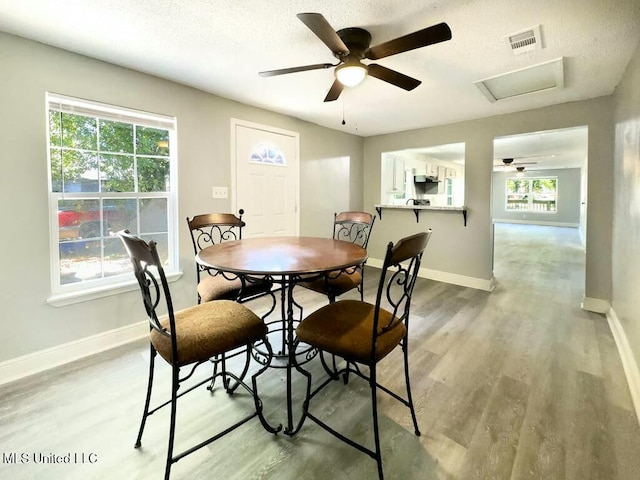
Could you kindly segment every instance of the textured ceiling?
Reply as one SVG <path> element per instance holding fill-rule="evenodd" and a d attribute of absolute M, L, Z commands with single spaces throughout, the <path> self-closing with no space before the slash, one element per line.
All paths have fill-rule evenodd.
<path fill-rule="evenodd" d="M 368 136 L 489 116 L 611 94 L 618 83 L 640 38 L 640 0 L 436 0 L 361 0 L 339 1 L 195 0 L 0 0 L 0 30 L 189 85 L 215 94 L 362 136 Z M 370 77 L 354 89 L 345 89 L 338 102 L 322 103 L 333 80 L 333 69 L 310 71 L 269 78 L 258 77 L 258 71 L 335 61 L 327 48 L 295 15 L 301 12 L 321 12 L 335 29 L 357 26 L 371 31 L 374 45 L 443 21 L 449 23 L 454 39 L 380 60 L 376 62 L 421 80 L 422 84 L 410 93 Z M 489 103 L 472 82 L 560 57 L 565 57 L 565 88 Z M 544 48 L 514 57 L 503 36 L 540 23 Z M 341 126 L 344 111 L 346 125 Z"/>

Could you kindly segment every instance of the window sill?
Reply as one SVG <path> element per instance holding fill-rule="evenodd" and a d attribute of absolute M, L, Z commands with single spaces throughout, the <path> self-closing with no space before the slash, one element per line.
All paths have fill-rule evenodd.
<path fill-rule="evenodd" d="M 93 300 L 131 291 L 139 290 L 139 286 L 136 280 L 132 280 L 115 284 L 85 290 L 53 295 L 46 300 L 48 304 L 56 307 L 60 307 Z M 167 279 L 169 283 L 175 282 L 182 277 L 183 273 L 179 271 L 171 274 L 167 273 Z"/>

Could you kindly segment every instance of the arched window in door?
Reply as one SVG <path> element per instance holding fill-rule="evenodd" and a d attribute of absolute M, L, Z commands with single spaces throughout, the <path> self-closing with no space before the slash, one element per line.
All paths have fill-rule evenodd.
<path fill-rule="evenodd" d="M 273 145 L 261 143 L 257 145 L 253 150 L 250 157 L 250 163 L 278 165 L 282 166 L 286 165 L 285 159 L 280 149 Z"/>

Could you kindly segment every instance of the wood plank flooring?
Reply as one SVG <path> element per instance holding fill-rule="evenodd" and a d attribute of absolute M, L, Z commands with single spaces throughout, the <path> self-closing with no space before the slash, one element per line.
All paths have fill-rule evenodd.
<path fill-rule="evenodd" d="M 584 281 L 584 254 L 575 228 L 496 224 L 495 273 L 499 286 L 491 293 L 420 279 L 414 293 L 410 348 L 412 384 L 422 437 L 414 436 L 408 409 L 380 393 L 379 397 L 385 478 L 390 480 L 467 479 L 567 479 L 640 480 L 640 432 L 616 347 L 604 316 L 580 310 Z M 0 387 L 0 479 L 162 479 L 167 441 L 168 411 L 149 417 L 141 449 L 133 449 L 144 397 L 148 356 L 148 343 L 141 341 Z M 172 479 L 281 480 L 377 479 L 375 461 L 307 422 L 295 438 L 267 433 L 255 420 L 174 465 Z M 177 449 L 184 448 L 220 429 L 252 408 L 251 400 L 242 392 L 230 397 L 218 389 L 213 395 L 202 388 L 184 397 L 178 407 Z M 366 384 L 355 378 L 346 386 L 336 381 L 311 406 L 317 414 L 346 433 L 371 445 L 369 396 Z M 273 368 L 258 380 L 268 419 L 273 422 L 284 422 L 285 371 Z M 397 351 L 380 364 L 381 382 L 402 391 L 402 363 Z M 295 297 L 309 312 L 326 302 L 322 296 L 300 289 Z M 162 365 L 157 378 L 156 399 L 167 394 L 170 385 L 169 370 Z M 367 269 L 365 296 L 372 300 L 379 271 Z M 298 410 L 304 384 L 301 376 L 294 374 L 295 404 Z M 70 463 L 43 463 L 40 454 L 47 460 L 52 455 L 69 456 Z M 317 380 L 323 375 L 316 361 L 308 364 Z M 259 301 L 248 304 L 258 312 L 266 306 Z M 16 463 L 11 463 L 10 453 L 17 453 Z M 23 452 L 28 463 L 19 463 Z"/>

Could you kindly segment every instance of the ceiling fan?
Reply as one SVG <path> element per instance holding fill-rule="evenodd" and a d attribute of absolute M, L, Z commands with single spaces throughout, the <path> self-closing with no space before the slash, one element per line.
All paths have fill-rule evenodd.
<path fill-rule="evenodd" d="M 494 159 L 494 171 L 516 171 L 520 174 L 525 171 L 525 166 L 535 165 L 539 162 L 527 161 L 520 161 L 529 158 L 533 158 L 538 156 L 531 156 L 529 157 L 518 157 L 498 158 Z"/>
<path fill-rule="evenodd" d="M 520 157 L 516 158 L 504 158 L 500 159 L 505 167 L 515 166 L 514 167 L 525 165 L 534 165 L 538 163 L 536 162 L 529 162 L 515 161 L 521 159 L 534 158 L 532 157 Z"/>
<path fill-rule="evenodd" d="M 408 91 L 412 90 L 420 85 L 421 81 L 377 64 L 362 64 L 363 59 L 375 60 L 452 39 L 451 30 L 446 23 L 437 24 L 377 45 L 370 47 L 371 35 L 367 30 L 355 27 L 341 29 L 336 32 L 321 13 L 301 13 L 296 16 L 329 48 L 338 60 L 338 64 L 323 63 L 259 72 L 260 76 L 267 77 L 304 71 L 336 67 L 334 71 L 336 78 L 323 102 L 329 102 L 337 99 L 345 86 L 356 86 L 369 75 Z"/>

